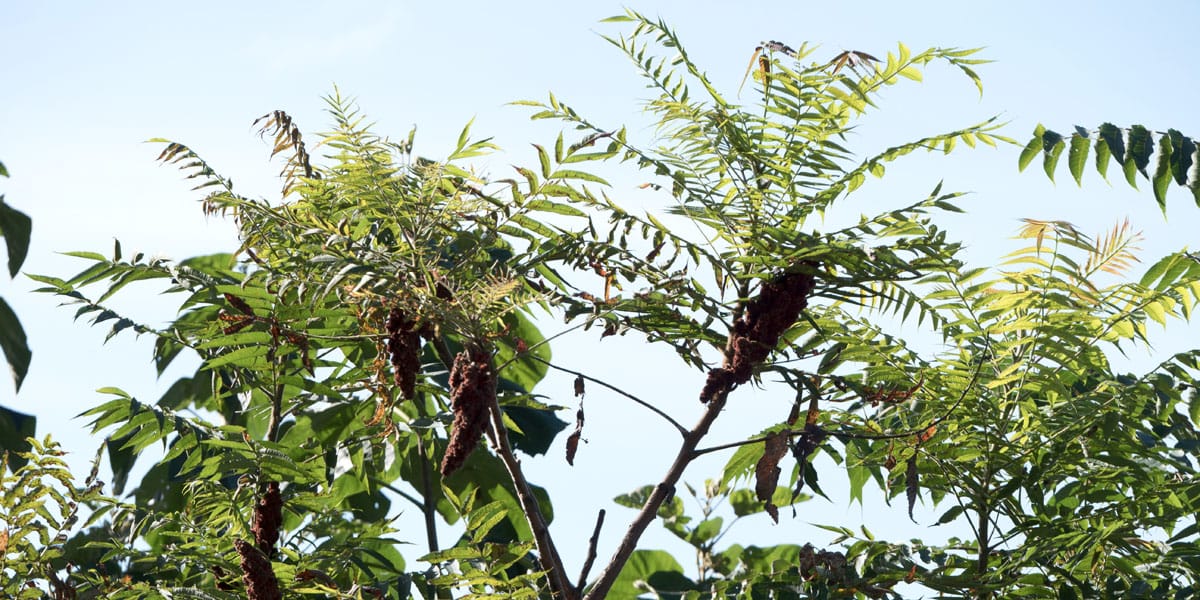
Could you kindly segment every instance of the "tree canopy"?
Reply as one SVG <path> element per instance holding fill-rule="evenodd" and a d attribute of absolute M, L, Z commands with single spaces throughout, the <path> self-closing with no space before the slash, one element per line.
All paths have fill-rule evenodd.
<path fill-rule="evenodd" d="M 948 63 L 980 87 L 975 49 L 898 47 L 881 57 L 854 50 L 831 56 L 769 40 L 754 51 L 741 101 L 711 82 L 667 24 L 631 11 L 608 20 L 620 31 L 608 39 L 651 85 L 655 138 L 644 142 L 618 125 L 594 122 L 557 97 L 516 103 L 565 129 L 508 177 L 484 176 L 471 162 L 496 148 L 464 127 L 452 152 L 435 160 L 418 154 L 415 135 L 391 139 L 374 131 L 355 103 L 336 92 L 326 99 L 333 126 L 314 143 L 286 111 L 271 111 L 254 122 L 283 162 L 281 194 L 273 201 L 242 196 L 219 170 L 183 143 L 161 139 L 160 162 L 179 168 L 200 194 L 203 213 L 230 218 L 239 228 L 240 247 L 179 261 L 113 250 L 72 252 L 87 265 L 75 276 L 30 276 L 112 335 L 152 336 L 158 373 L 185 355 L 199 357 L 200 367 L 151 401 L 110 386 L 86 416 L 105 439 L 92 474 L 80 479 L 65 470 L 52 440 L 33 440 L 24 465 L 2 470 L 0 589 L 14 597 L 383 598 L 513 597 L 602 598 L 884 598 L 926 593 L 948 598 L 1046 597 L 1189 598 L 1200 592 L 1196 518 L 1200 348 L 1164 357 L 1143 373 L 1115 369 L 1113 353 L 1152 353 L 1150 326 L 1188 319 L 1200 296 L 1200 259 L 1182 250 L 1152 260 L 1136 275 L 1138 236 L 1126 222 L 1093 236 L 1064 221 L 1025 220 L 1012 253 L 999 265 L 971 265 L 943 216 L 964 211 L 961 194 L 932 181 L 928 191 L 843 227 L 826 227 L 827 217 L 858 210 L 847 200 L 910 153 L 1013 143 L 995 117 L 863 156 L 851 150 L 849 133 L 889 85 L 919 80 L 930 63 Z M 669 466 L 660 479 L 614 499 L 636 512 L 626 525 L 603 513 L 571 542 L 591 540 L 585 565 L 565 565 L 551 532 L 553 485 L 530 481 L 521 464 L 563 444 L 568 463 L 584 452 L 585 394 L 603 387 L 663 422 L 664 437 L 653 449 Z M 937 522 L 969 533 L 949 540 L 880 540 L 867 529 L 825 523 L 835 542 L 764 545 L 724 537 L 739 517 L 780 519 L 782 510 L 813 499 L 833 477 L 818 458 L 844 472 L 854 502 L 872 485 L 913 511 L 918 501 L 938 507 Z M 1143 174 L 1161 206 L 1172 182 L 1198 197 L 1196 144 L 1184 134 L 1105 125 L 1065 136 L 1040 127 L 1018 159 L 1022 170 L 1040 153 L 1050 178 L 1065 147 L 1072 176 L 1080 182 L 1091 149 L 1101 176 L 1114 158 L 1132 186 Z M 558 365 L 550 352 L 560 335 L 583 332 L 598 337 L 633 335 L 695 370 L 689 390 L 704 411 L 692 425 L 580 365 Z M 751 409 L 741 392 L 751 385 L 793 400 L 773 425 L 732 444 L 706 436 L 721 415 Z M 179 301 L 178 317 L 162 328 L 109 307 L 110 299 L 134 282 L 149 282 Z M 610 163 L 624 163 L 663 198 L 663 212 L 626 210 L 599 172 Z M 536 389 L 551 369 L 575 375 L 576 407 L 557 406 Z M 694 559 L 644 547 L 640 536 L 656 522 L 695 548 Z M 401 509 L 423 514 L 423 543 L 393 528 L 390 518 Z M 718 474 L 687 471 L 694 460 L 717 452 L 728 459 Z M 139 457 L 156 445 L 166 452 L 137 482 L 129 481 Z M 623 536 L 608 558 L 595 542 L 602 527 L 621 527 Z M 901 322 L 938 341 L 931 346 L 899 335 Z M 439 539 L 440 522 L 462 525 L 458 539 Z M 97 479 L 101 460 L 112 466 L 111 488 Z"/>

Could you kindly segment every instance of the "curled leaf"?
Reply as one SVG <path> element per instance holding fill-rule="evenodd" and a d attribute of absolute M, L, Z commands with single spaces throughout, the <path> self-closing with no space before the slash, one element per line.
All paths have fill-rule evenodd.
<path fill-rule="evenodd" d="M 580 442 L 585 419 L 583 407 L 581 402 L 580 407 L 577 411 L 576 418 L 576 423 L 575 430 L 569 436 L 566 443 L 566 459 L 569 465 L 573 466 L 573 462 Z"/>
<path fill-rule="evenodd" d="M 574 382 L 574 393 L 576 397 L 583 397 L 585 393 L 585 381 L 582 376 L 577 376 Z"/>

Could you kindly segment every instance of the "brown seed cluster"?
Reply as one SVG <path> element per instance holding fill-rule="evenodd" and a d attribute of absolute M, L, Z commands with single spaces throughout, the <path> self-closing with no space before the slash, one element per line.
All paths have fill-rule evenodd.
<path fill-rule="evenodd" d="M 451 407 L 454 413 L 454 419 L 448 447 L 440 468 L 442 476 L 448 476 L 462 466 L 476 446 L 488 423 L 488 411 L 495 394 L 495 382 L 488 355 L 476 349 L 462 351 L 456 356 L 449 377 L 451 393 Z"/>
<path fill-rule="evenodd" d="M 269 482 L 266 490 L 255 507 L 251 531 L 254 533 L 256 546 L 268 557 L 273 555 L 275 551 L 275 546 L 278 541 L 282 524 L 282 499 L 279 482 Z"/>
<path fill-rule="evenodd" d="M 394 373 L 394 381 L 406 399 L 414 398 L 417 376 L 421 368 L 420 360 L 421 340 L 423 336 L 428 338 L 433 336 L 432 328 L 429 324 L 419 325 L 417 320 L 411 318 L 398 308 L 391 308 L 385 324 L 385 330 L 389 335 L 387 342 L 387 348 Z"/>
<path fill-rule="evenodd" d="M 772 501 L 782 471 L 778 464 L 788 450 L 789 440 L 787 431 L 781 431 L 767 438 L 764 445 L 764 452 L 757 463 L 755 470 L 756 481 L 755 490 L 757 499 L 764 502 L 766 512 L 770 515 L 774 522 L 778 523 L 778 508 Z"/>
<path fill-rule="evenodd" d="M 808 298 L 814 288 L 814 276 L 806 273 L 784 273 L 763 284 L 758 296 L 747 304 L 744 314 L 734 323 L 727 355 L 723 366 L 710 371 L 704 387 L 700 395 L 700 400 L 705 403 L 741 384 L 748 382 L 753 375 L 755 367 L 763 362 L 775 348 L 781 335 L 798 319 L 801 312 L 807 305 Z"/>
<path fill-rule="evenodd" d="M 234 543 L 237 552 L 240 558 L 240 565 L 242 572 L 248 600 L 282 600 L 282 596 L 277 579 L 272 569 L 269 558 L 264 554 L 253 544 L 238 538 Z"/>

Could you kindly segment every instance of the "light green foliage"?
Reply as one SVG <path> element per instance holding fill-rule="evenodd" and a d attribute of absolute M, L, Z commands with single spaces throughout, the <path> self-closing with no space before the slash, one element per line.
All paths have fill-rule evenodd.
<path fill-rule="evenodd" d="M 198 357 L 201 366 L 151 403 L 112 387 L 87 415 L 104 434 L 118 494 L 142 451 L 158 444 L 167 453 L 129 492 L 136 510 L 111 511 L 91 538 L 111 570 L 81 572 L 70 584 L 84 594 L 166 596 L 186 587 L 213 599 L 245 594 L 235 540 L 255 540 L 268 485 L 282 484 L 282 538 L 268 544 L 269 572 L 285 594 L 336 597 L 497 597 L 870 598 L 899 597 L 902 583 L 917 583 L 945 598 L 1056 597 L 1193 597 L 1197 589 L 1197 373 L 1200 351 L 1181 353 L 1140 374 L 1118 373 L 1108 358 L 1114 352 L 1149 352 L 1152 327 L 1188 317 L 1200 298 L 1200 262 L 1183 252 L 1159 258 L 1134 282 L 1136 238 L 1125 225 L 1092 239 L 1065 221 L 1028 221 L 1017 237 L 1024 243 L 998 268 L 970 268 L 940 222 L 960 196 L 929 181 L 930 192 L 839 229 L 826 229 L 822 217 L 851 209 L 844 200 L 906 154 L 1008 142 L 993 119 L 858 157 L 843 143 L 886 85 L 920 80 L 935 60 L 957 67 L 978 87 L 975 50 L 933 48 L 915 54 L 902 44 L 884 60 L 857 51 L 814 62 L 811 49 L 768 42 L 754 53 L 746 105 L 721 93 L 666 25 L 632 12 L 614 19 L 627 33 L 609 39 L 652 85 L 656 140 L 635 141 L 625 129 L 593 123 L 556 97 L 522 104 L 577 131 L 536 147 L 536 165 L 517 166 L 514 178 L 490 180 L 473 171 L 468 160 L 494 149 L 464 128 L 453 152 L 439 161 L 414 154 L 414 135 L 398 143 L 371 132 L 353 104 L 335 94 L 327 100 L 334 127 L 318 140 L 327 155 L 314 160 L 296 122 L 279 110 L 257 120 L 285 163 L 277 202 L 246 198 L 187 146 L 167 141 L 159 160 L 180 167 L 204 194 L 202 209 L 232 217 L 242 240 L 235 252 L 179 261 L 81 252 L 88 266 L 74 277 L 33 276 L 112 334 L 153 335 L 158 373 L 185 354 Z M 548 491 L 527 482 L 512 449 L 542 455 L 566 425 L 534 390 L 552 365 L 550 344 L 558 335 L 595 326 L 605 335 L 636 333 L 699 370 L 693 390 L 707 389 L 705 416 L 693 431 L 659 411 L 681 435 L 675 466 L 661 481 L 616 498 L 617 505 L 639 510 L 622 551 L 591 579 L 566 573 L 545 525 L 554 517 Z M 864 528 L 822 524 L 836 539 L 761 547 L 728 538 L 736 522 L 804 502 L 843 476 L 860 504 L 868 485 L 940 511 L 937 521 L 971 533 L 967 539 L 883 541 Z M 449 404 L 467 380 L 460 358 L 498 377 L 485 439 L 455 473 L 441 475 L 457 410 Z M 748 408 L 737 388 L 752 382 L 796 402 L 765 431 L 740 442 L 701 444 L 713 419 Z M 181 300 L 178 319 L 159 329 L 107 308 L 111 295 L 134 281 L 154 283 Z M 636 215 L 609 197 L 595 169 L 602 160 L 632 163 L 665 207 Z M 1077 180 L 1090 146 L 1041 129 L 1021 165 L 1042 151 L 1049 176 L 1064 149 Z M 1149 169 L 1151 134 L 1131 129 L 1129 149 L 1114 150 L 1113 130 L 1101 127 L 1098 152 L 1135 171 Z M 389 524 L 398 499 L 425 517 L 424 550 L 406 551 Z M 641 531 L 655 519 L 695 550 L 695 563 L 637 544 Z M 696 491 L 681 478 L 688 463 L 714 451 L 730 456 L 720 477 Z M 932 349 L 892 334 L 899 318 L 943 342 Z M 567 330 L 541 333 L 531 319 L 536 310 L 567 318 Z M 1176 180 L 1189 140 L 1179 137 L 1163 168 Z M 465 534 L 450 543 L 437 538 L 437 522 L 464 524 Z M 410 394 L 392 368 L 413 365 Z M 410 356 L 398 350 L 400 333 L 417 340 Z M 817 456 L 832 460 L 836 472 L 818 473 Z"/>
<path fill-rule="evenodd" d="M 101 496 L 102 482 L 97 481 L 95 468 L 81 485 L 68 469 L 59 445 L 48 437 L 40 441 L 29 437 L 30 450 L 17 456 L 6 451 L 0 454 L 0 592 L 5 598 L 28 599 L 69 597 L 72 566 L 68 558 L 71 535 L 80 529 L 80 520 L 83 504 L 91 504 L 92 508 L 104 510 L 114 506 L 111 499 Z M 81 526 L 86 527 L 96 520 L 94 515 Z"/>

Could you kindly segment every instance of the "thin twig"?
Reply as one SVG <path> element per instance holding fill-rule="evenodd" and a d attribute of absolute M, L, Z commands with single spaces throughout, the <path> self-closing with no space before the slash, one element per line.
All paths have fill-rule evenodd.
<path fill-rule="evenodd" d="M 530 352 L 537 348 L 548 344 L 553 340 L 574 331 L 589 325 L 599 318 L 602 315 L 595 315 L 583 321 L 556 333 L 544 339 L 529 346 L 525 352 Z M 523 353 L 517 353 L 499 366 L 495 369 L 499 373 L 523 356 Z"/>
<path fill-rule="evenodd" d="M 376 478 L 372 478 L 372 483 L 381 487 L 398 495 L 409 502 L 413 504 L 419 509 L 423 508 L 423 504 L 421 500 L 401 489 L 385 481 Z M 435 550 L 431 548 L 431 552 Z"/>
<path fill-rule="evenodd" d="M 580 372 L 555 365 L 538 357 L 530 355 L 534 360 L 559 371 L 574 375 L 583 379 L 597 384 L 621 395 L 633 401 L 658 415 L 667 421 L 685 438 L 688 434 L 688 430 L 676 420 L 661 410 L 649 403 L 635 396 L 601 380 L 589 376 Z"/>
<path fill-rule="evenodd" d="M 587 580 L 587 577 L 597 555 L 597 547 L 599 535 L 607 512 L 602 508 L 599 512 L 593 533 L 590 539 L 586 556 L 576 587 L 577 593 L 582 593 Z"/>

